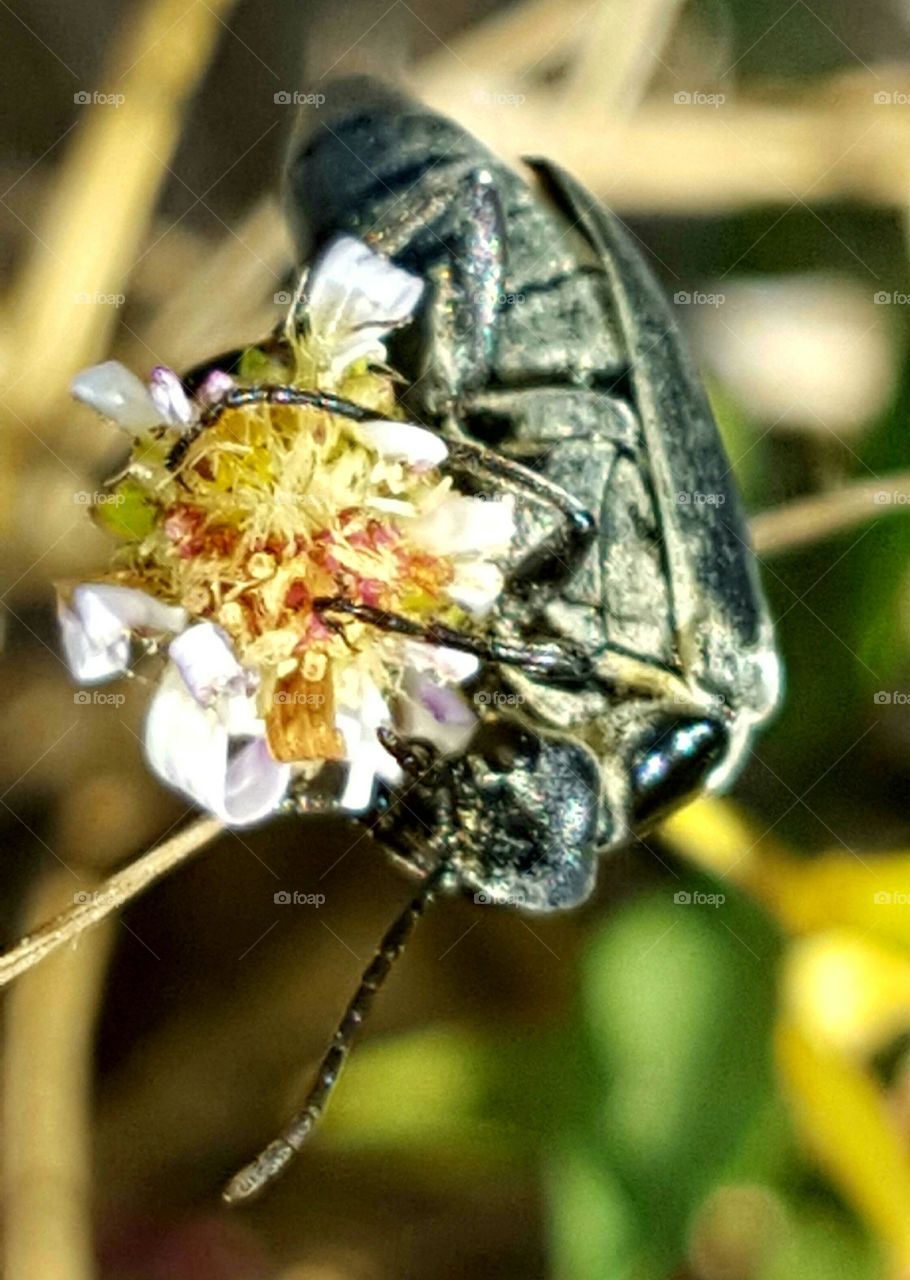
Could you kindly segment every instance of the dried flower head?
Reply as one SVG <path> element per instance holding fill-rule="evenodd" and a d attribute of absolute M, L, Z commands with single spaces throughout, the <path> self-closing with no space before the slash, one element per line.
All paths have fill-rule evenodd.
<path fill-rule="evenodd" d="M 334 600 L 422 623 L 477 627 L 503 587 L 496 559 L 507 550 L 515 530 L 510 498 L 486 500 L 458 493 L 442 469 L 449 451 L 442 436 L 399 418 L 393 373 L 385 363 L 384 335 L 409 320 L 420 298 L 422 283 L 348 236 L 331 245 L 313 270 L 281 336 L 245 353 L 236 371 L 214 370 L 191 396 L 173 371 L 157 367 L 146 385 L 116 361 L 87 369 L 74 380 L 72 393 L 130 434 L 132 456 L 94 513 L 120 543 L 100 580 L 61 587 L 60 614 L 64 651 L 76 679 L 92 683 L 125 674 L 134 656 L 166 648 L 167 658 L 149 709 L 144 740 L 149 763 L 162 779 L 232 825 L 254 822 L 276 809 L 293 783 L 298 792 L 326 761 L 346 761 L 347 779 L 334 802 L 343 810 L 362 813 L 373 803 L 376 778 L 399 782 L 400 768 L 376 736 L 381 726 L 430 741 L 441 753 L 457 753 L 466 747 L 476 720 L 456 687 L 477 671 L 474 657 L 388 633 L 357 616 L 326 613 L 323 601 Z M 307 397 L 251 394 L 264 385 L 315 393 Z M 336 411 L 342 402 L 359 407 L 356 415 Z"/>

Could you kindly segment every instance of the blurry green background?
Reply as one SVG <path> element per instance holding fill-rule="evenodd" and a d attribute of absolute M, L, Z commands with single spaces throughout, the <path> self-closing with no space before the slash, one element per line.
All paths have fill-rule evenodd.
<path fill-rule="evenodd" d="M 359 1280 L 554 1277 L 558 1280 L 888 1280 L 910 1275 L 910 581 L 908 201 L 910 197 L 910 9 L 887 0 L 702 0 L 332 3 L 17 1 L 0 7 L 0 265 L 0 527 L 4 649 L 0 669 L 0 915 L 5 942 L 190 817 L 144 773 L 137 734 L 145 691 L 132 684 L 122 707 L 77 704 L 56 650 L 52 583 L 102 564 L 106 546 L 80 502 L 117 460 L 116 440 L 65 394 L 75 369 L 114 353 L 142 373 L 159 361 L 183 366 L 269 329 L 290 260 L 274 197 L 293 112 L 279 97 L 351 68 L 394 72 L 511 158 L 530 151 L 553 155 L 614 206 L 640 239 L 696 348 L 751 512 L 867 484 L 867 507 L 842 532 L 761 560 L 787 673 L 788 699 L 727 804 L 705 804 L 603 867 L 596 900 L 571 917 L 533 918 L 453 900 L 433 910 L 383 996 L 320 1135 L 284 1180 L 253 1210 L 230 1214 L 218 1202 L 223 1179 L 266 1141 L 295 1102 L 377 938 L 410 889 L 374 843 L 330 824 L 285 821 L 225 838 L 128 909 L 95 950 L 66 951 L 44 986 L 23 979 L 7 1024 L 4 1181 L 6 1280 Z M 282 888 L 326 895 L 319 909 L 275 904 Z"/>

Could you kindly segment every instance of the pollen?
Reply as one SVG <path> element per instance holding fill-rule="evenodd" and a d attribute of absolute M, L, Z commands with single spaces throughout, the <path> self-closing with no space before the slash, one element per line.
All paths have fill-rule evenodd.
<path fill-rule="evenodd" d="M 143 465 L 130 468 L 113 490 L 147 514 L 138 536 L 122 536 L 109 579 L 183 606 L 193 619 L 216 622 L 231 638 L 238 660 L 258 673 L 257 707 L 266 724 L 269 747 L 277 760 L 338 759 L 343 749 L 334 719 L 336 688 L 353 665 L 364 669 L 385 689 L 394 690 L 400 674 L 390 664 L 383 630 L 317 607 L 317 601 L 336 600 L 423 621 L 454 613 L 444 593 L 454 576 L 453 560 L 423 550 L 413 532 L 420 518 L 446 499 L 451 486 L 436 467 L 418 469 L 382 455 L 354 420 L 306 405 L 256 405 L 228 408 L 194 439 L 174 473 L 166 465 L 167 452 L 141 439 L 134 450 Z M 359 372 L 356 379 L 360 397 L 384 406 L 393 401 L 390 377 Z"/>

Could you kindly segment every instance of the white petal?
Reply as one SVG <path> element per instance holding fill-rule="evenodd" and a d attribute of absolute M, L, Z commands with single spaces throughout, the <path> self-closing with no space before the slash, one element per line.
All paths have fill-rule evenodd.
<path fill-rule="evenodd" d="M 383 365 L 386 359 L 386 350 L 380 336 L 381 331 L 373 330 L 365 330 L 360 334 L 351 335 L 346 338 L 337 336 L 331 348 L 333 353 L 329 359 L 328 367 L 332 378 L 337 380 L 342 377 L 346 369 L 359 360 L 365 360 L 372 365 Z"/>
<path fill-rule="evenodd" d="M 376 771 L 373 765 L 373 756 L 369 742 L 364 740 L 362 724 L 355 716 L 340 712 L 336 716 L 336 726 L 344 738 L 348 772 L 345 786 L 338 803 L 341 809 L 351 813 L 363 813 L 371 808 L 375 792 L 376 780 Z"/>
<path fill-rule="evenodd" d="M 480 661 L 476 656 L 456 649 L 428 644 L 412 640 L 404 640 L 401 645 L 404 661 L 418 672 L 426 674 L 434 674 L 443 682 L 453 684 L 461 684 L 476 674 L 480 666 Z"/>
<path fill-rule="evenodd" d="M 150 395 L 164 422 L 173 426 L 189 425 L 195 419 L 192 405 L 177 374 L 168 367 L 161 365 L 153 368 L 149 381 Z"/>
<path fill-rule="evenodd" d="M 404 696 L 401 701 L 397 726 L 403 737 L 428 741 L 444 755 L 459 754 L 465 750 L 477 726 L 478 718 L 455 689 L 437 684 L 428 677 L 414 672 L 405 678 Z"/>
<path fill-rule="evenodd" d="M 224 816 L 230 825 L 245 825 L 259 820 L 274 812 L 284 797 L 290 781 L 291 771 L 290 765 L 277 762 L 270 755 L 266 740 L 262 738 L 245 744 L 230 760 L 226 778 Z"/>
<path fill-rule="evenodd" d="M 130 646 L 128 632 L 120 630 L 113 639 L 103 642 L 93 640 L 77 614 L 61 602 L 58 605 L 58 620 L 61 631 L 61 638 L 65 659 L 72 675 L 80 683 L 93 684 L 122 675 L 128 668 Z"/>
<path fill-rule="evenodd" d="M 222 628 L 212 622 L 201 622 L 189 627 L 170 644 L 169 653 L 193 697 L 203 706 L 211 706 L 220 695 L 232 697 L 249 695 L 255 686 L 255 676 L 240 664 L 234 654 L 230 638 Z"/>
<path fill-rule="evenodd" d="M 448 448 L 442 437 L 427 429 L 412 423 L 378 420 L 361 423 L 357 428 L 357 435 L 386 459 L 404 462 L 416 469 L 428 469 L 440 465 L 448 455 Z"/>
<path fill-rule="evenodd" d="M 489 500 L 451 492 L 435 509 L 419 517 L 411 529 L 412 536 L 417 543 L 432 553 L 453 556 L 475 553 L 492 554 L 503 553 L 508 549 L 515 532 L 514 501 L 511 496 Z"/>
<path fill-rule="evenodd" d="M 371 679 L 365 678 L 359 682 L 356 705 L 341 706 L 336 714 L 336 726 L 343 736 L 348 769 L 347 781 L 339 802 L 341 808 L 352 813 L 363 813 L 371 808 L 374 800 L 377 779 L 382 779 L 394 786 L 402 780 L 403 774 L 396 760 L 381 744 L 376 734 L 377 728 L 382 725 L 391 726 L 391 713 L 379 689 Z"/>
<path fill-rule="evenodd" d="M 145 729 L 145 749 L 150 766 L 163 781 L 230 825 L 248 825 L 273 812 L 285 794 L 290 778 L 290 765 L 276 763 L 270 756 L 263 738 L 243 745 L 231 758 L 229 754 L 230 736 L 214 710 L 203 708 L 189 692 L 177 667 L 170 663 L 149 708 Z"/>
<path fill-rule="evenodd" d="M 408 320 L 416 307 L 424 287 L 421 280 L 400 268 L 353 237 L 341 236 L 329 247 L 313 268 L 307 289 L 307 310 L 310 329 L 316 340 L 330 353 L 333 365 L 338 371 L 365 354 L 375 353 L 377 341 L 390 330 Z"/>
<path fill-rule="evenodd" d="M 388 514 L 409 518 L 415 515 L 415 508 L 413 504 L 399 499 L 368 496 L 364 500 L 364 506 L 370 509 Z"/>
<path fill-rule="evenodd" d="M 483 617 L 488 613 L 501 593 L 504 583 L 503 574 L 495 564 L 489 561 L 474 560 L 456 563 L 454 577 L 446 590 L 448 597 L 467 612 L 477 617 Z"/>
<path fill-rule="evenodd" d="M 111 360 L 88 368 L 77 374 L 70 384 L 71 395 L 128 431 L 140 431 L 161 424 L 164 420 L 148 389 L 137 376 L 119 362 Z"/>
<path fill-rule="evenodd" d="M 60 602 L 59 614 L 64 652 L 73 676 L 83 682 L 92 683 L 121 674 L 128 668 L 130 634 L 135 631 L 162 632 L 179 632 L 186 624 L 186 611 L 179 607 L 167 605 L 142 591 L 113 584 L 87 583 L 75 586 L 69 605 Z"/>

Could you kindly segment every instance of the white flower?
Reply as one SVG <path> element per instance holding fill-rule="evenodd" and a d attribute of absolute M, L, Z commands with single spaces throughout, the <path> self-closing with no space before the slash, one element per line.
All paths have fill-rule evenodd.
<path fill-rule="evenodd" d="M 145 729 L 145 749 L 149 763 L 161 779 L 231 826 L 246 826 L 272 814 L 285 795 L 291 776 L 291 766 L 274 761 L 267 747 L 264 722 L 256 715 L 251 690 L 255 683 L 253 676 L 236 661 L 225 633 L 212 623 L 201 623 L 189 628 L 170 645 L 170 661 L 149 708 Z"/>
<path fill-rule="evenodd" d="M 423 281 L 395 265 L 360 241 L 350 236 L 342 236 L 331 244 L 313 268 L 306 289 L 307 314 L 312 341 L 322 356 L 331 376 L 336 378 L 355 361 L 365 358 L 380 363 L 386 358 L 382 337 L 411 318 L 423 291 Z"/>
<path fill-rule="evenodd" d="M 447 588 L 449 598 L 470 614 L 478 618 L 485 616 L 492 608 L 502 591 L 504 584 L 502 571 L 492 562 L 479 559 L 474 559 L 464 562 L 456 562 L 454 579 Z"/>
<path fill-rule="evenodd" d="M 364 813 L 372 807 L 378 781 L 397 787 L 405 777 L 395 758 L 381 745 L 377 732 L 380 727 L 391 729 L 405 739 L 419 739 L 429 743 L 442 755 L 455 755 L 466 749 L 479 721 L 455 686 L 472 677 L 480 667 L 477 657 L 452 649 L 405 640 L 388 642 L 403 669 L 402 686 L 394 714 L 374 681 L 367 675 L 351 681 L 336 714 L 336 724 L 344 739 L 348 773 L 345 788 L 339 800 L 340 809 L 352 813 Z"/>
<path fill-rule="evenodd" d="M 75 586 L 68 603 L 60 600 L 58 610 L 64 654 L 74 678 L 83 683 L 95 683 L 124 674 L 129 666 L 131 636 L 134 632 L 154 634 L 181 631 L 186 624 L 186 611 L 180 607 L 167 605 L 142 591 L 113 584 L 86 583 Z"/>

